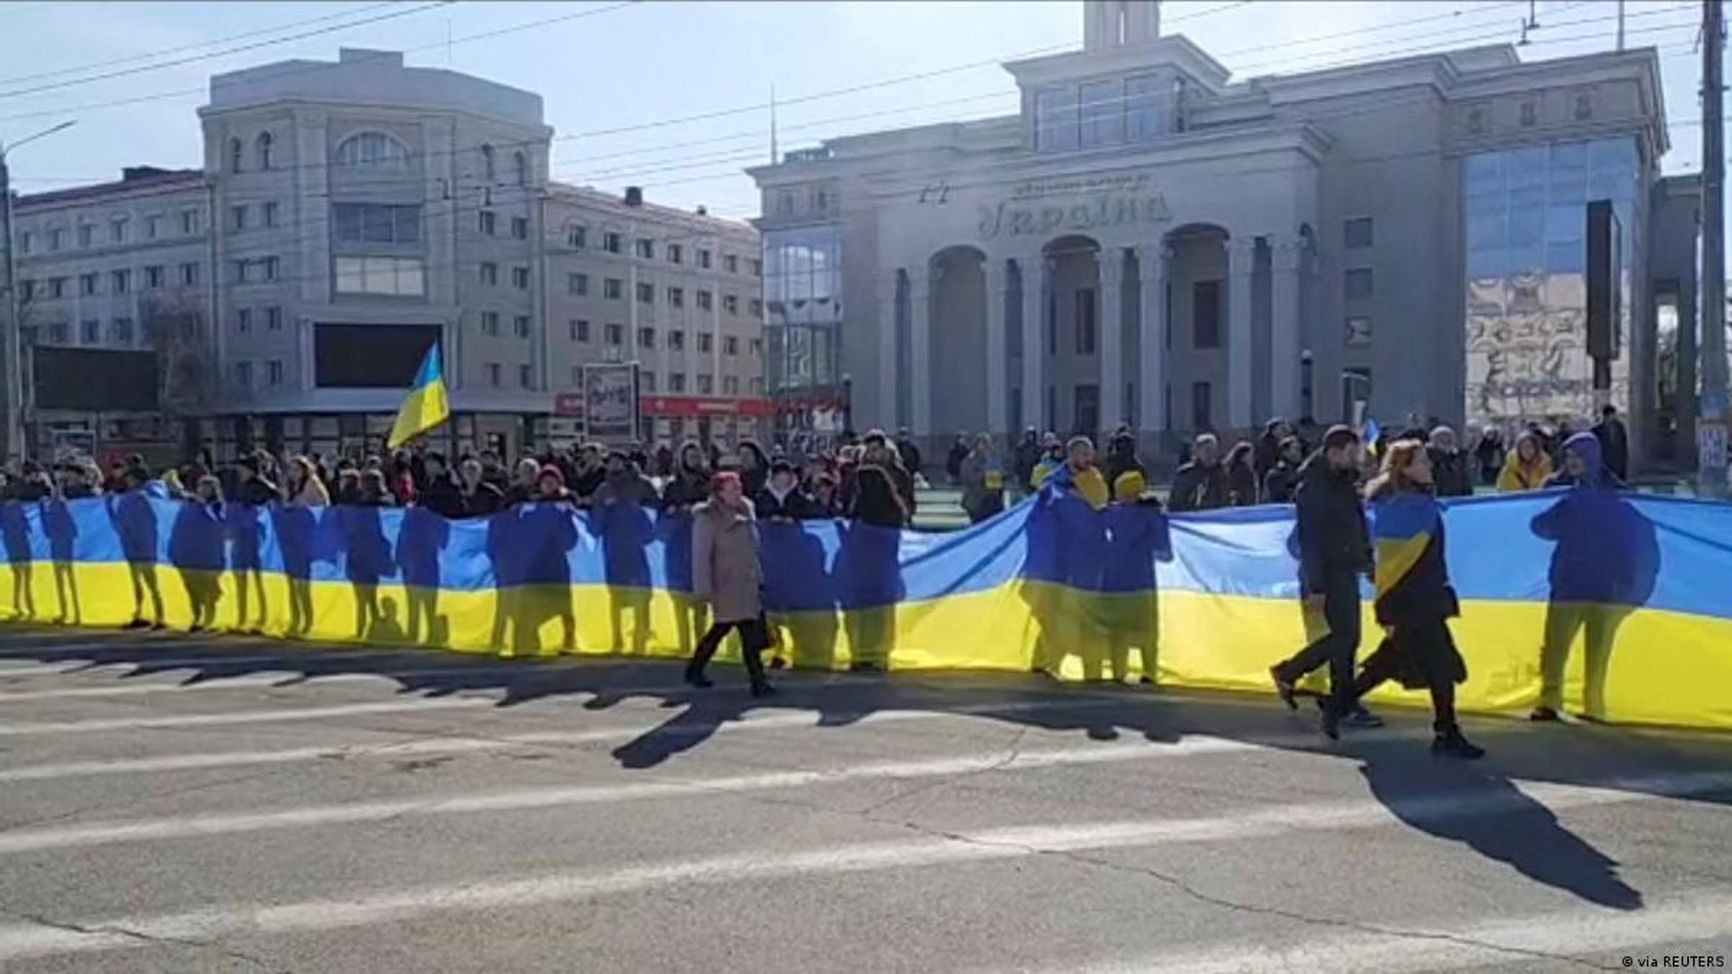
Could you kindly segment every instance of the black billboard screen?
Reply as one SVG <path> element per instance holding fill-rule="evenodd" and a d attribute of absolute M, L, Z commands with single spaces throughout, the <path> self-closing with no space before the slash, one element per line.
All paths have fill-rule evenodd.
<path fill-rule="evenodd" d="M 147 350 L 113 350 L 39 346 L 34 349 L 32 373 L 35 392 L 35 403 L 38 408 L 92 412 L 155 412 L 158 408 L 158 373 L 156 352 Z"/>
<path fill-rule="evenodd" d="M 442 329 L 439 325 L 367 325 L 318 323 L 314 329 L 315 355 L 315 385 L 321 388 L 408 388 L 428 349 L 439 343 Z"/>

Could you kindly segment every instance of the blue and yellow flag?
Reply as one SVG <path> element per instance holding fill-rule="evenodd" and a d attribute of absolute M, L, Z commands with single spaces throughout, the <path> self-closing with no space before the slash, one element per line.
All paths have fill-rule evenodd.
<path fill-rule="evenodd" d="M 413 381 L 408 394 L 397 416 L 388 439 L 388 448 L 394 449 L 446 421 L 450 415 L 446 387 L 443 380 L 439 346 L 435 343 L 428 351 Z"/>
<path fill-rule="evenodd" d="M 1381 428 L 1374 418 L 1367 418 L 1364 427 L 1362 435 L 1367 452 L 1374 457 L 1378 454 L 1378 441 L 1381 435 Z"/>
<path fill-rule="evenodd" d="M 1374 506 L 1372 519 L 1376 564 L 1374 578 L 1377 595 L 1381 597 L 1397 586 L 1417 564 L 1436 533 L 1436 526 L 1440 523 L 1441 509 L 1436 500 L 1428 494 L 1416 492 L 1402 492 Z"/>

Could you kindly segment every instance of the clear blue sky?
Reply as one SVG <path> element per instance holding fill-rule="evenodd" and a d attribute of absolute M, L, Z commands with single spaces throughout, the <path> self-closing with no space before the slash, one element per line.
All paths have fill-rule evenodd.
<path fill-rule="evenodd" d="M 1080 2 L 637 3 L 455 3 L 280 44 L 284 37 L 423 6 L 410 3 L 12 3 L 0 5 L 0 136 L 12 141 L 67 117 L 78 126 L 20 150 L 13 159 L 14 184 L 23 193 L 115 177 L 124 165 L 196 166 L 201 162 L 197 108 L 209 74 L 291 57 L 332 59 L 340 45 L 404 49 L 411 64 L 452 68 L 541 93 L 549 121 L 563 137 L 744 108 L 732 115 L 557 141 L 554 176 L 611 189 L 640 183 L 654 200 L 741 217 L 756 214 L 756 196 L 740 169 L 769 159 L 769 114 L 762 107 L 776 88 L 784 149 L 838 134 L 1015 111 L 1010 75 L 987 61 L 1080 45 Z M 1516 41 L 1527 2 L 1333 2 L 1196 0 L 1163 4 L 1164 32 L 1185 34 L 1242 77 L 1460 46 Z M 1699 2 L 1657 0 L 1627 4 L 1628 45 L 1659 48 L 1673 145 L 1663 164 L 1668 173 L 1700 167 L 1699 55 L 1693 53 Z M 1551 0 L 1537 4 L 1540 28 L 1522 56 L 1533 60 L 1612 47 L 1617 6 L 1613 0 Z M 39 92 L 20 89 L 77 81 L 95 73 L 154 66 L 252 44 L 256 49 Z M 809 95 L 973 64 L 929 78 L 805 101 Z M 464 38 L 586 11 L 594 14 L 474 40 Z M 103 107 L 103 103 L 159 95 L 133 104 Z"/>

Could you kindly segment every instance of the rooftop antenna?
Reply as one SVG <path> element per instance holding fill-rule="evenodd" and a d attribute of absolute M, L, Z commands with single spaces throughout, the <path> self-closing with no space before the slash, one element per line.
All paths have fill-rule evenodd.
<path fill-rule="evenodd" d="M 1616 49 L 1619 53 L 1625 50 L 1625 0 L 1617 0 L 1617 18 Z"/>
<path fill-rule="evenodd" d="M 1529 0 L 1529 12 L 1527 18 L 1520 24 L 1521 36 L 1517 46 L 1527 46 L 1531 44 L 1529 35 L 1531 31 L 1540 29 L 1542 25 L 1537 21 L 1537 0 Z"/>

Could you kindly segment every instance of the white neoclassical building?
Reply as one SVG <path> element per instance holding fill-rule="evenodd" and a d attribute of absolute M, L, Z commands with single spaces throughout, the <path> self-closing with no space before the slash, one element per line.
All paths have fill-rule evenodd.
<path fill-rule="evenodd" d="M 1158 2 L 1086 0 L 1083 49 L 1004 65 L 1022 92 L 1018 115 L 837 138 L 751 171 L 762 191 L 769 385 L 787 429 L 834 405 L 858 428 L 905 426 L 936 441 L 966 430 L 1006 434 L 1028 426 L 1098 433 L 1126 422 L 1143 432 L 1146 447 L 1199 430 L 1246 431 L 1275 416 L 1329 423 L 1369 412 L 1389 426 L 1411 415 L 1478 424 L 1587 414 L 1606 399 L 1635 410 L 1639 436 L 1670 423 L 1657 381 L 1654 302 L 1694 289 L 1688 258 L 1662 268 L 1646 259 L 1656 238 L 1695 233 L 1688 212 L 1666 207 L 1657 161 L 1667 146 L 1657 57 L 1651 48 L 1525 63 L 1505 44 L 1242 81 L 1184 37 L 1161 35 Z M 1615 210 L 1620 326 L 1597 374 L 1586 331 L 1587 209 L 1597 200 Z"/>

